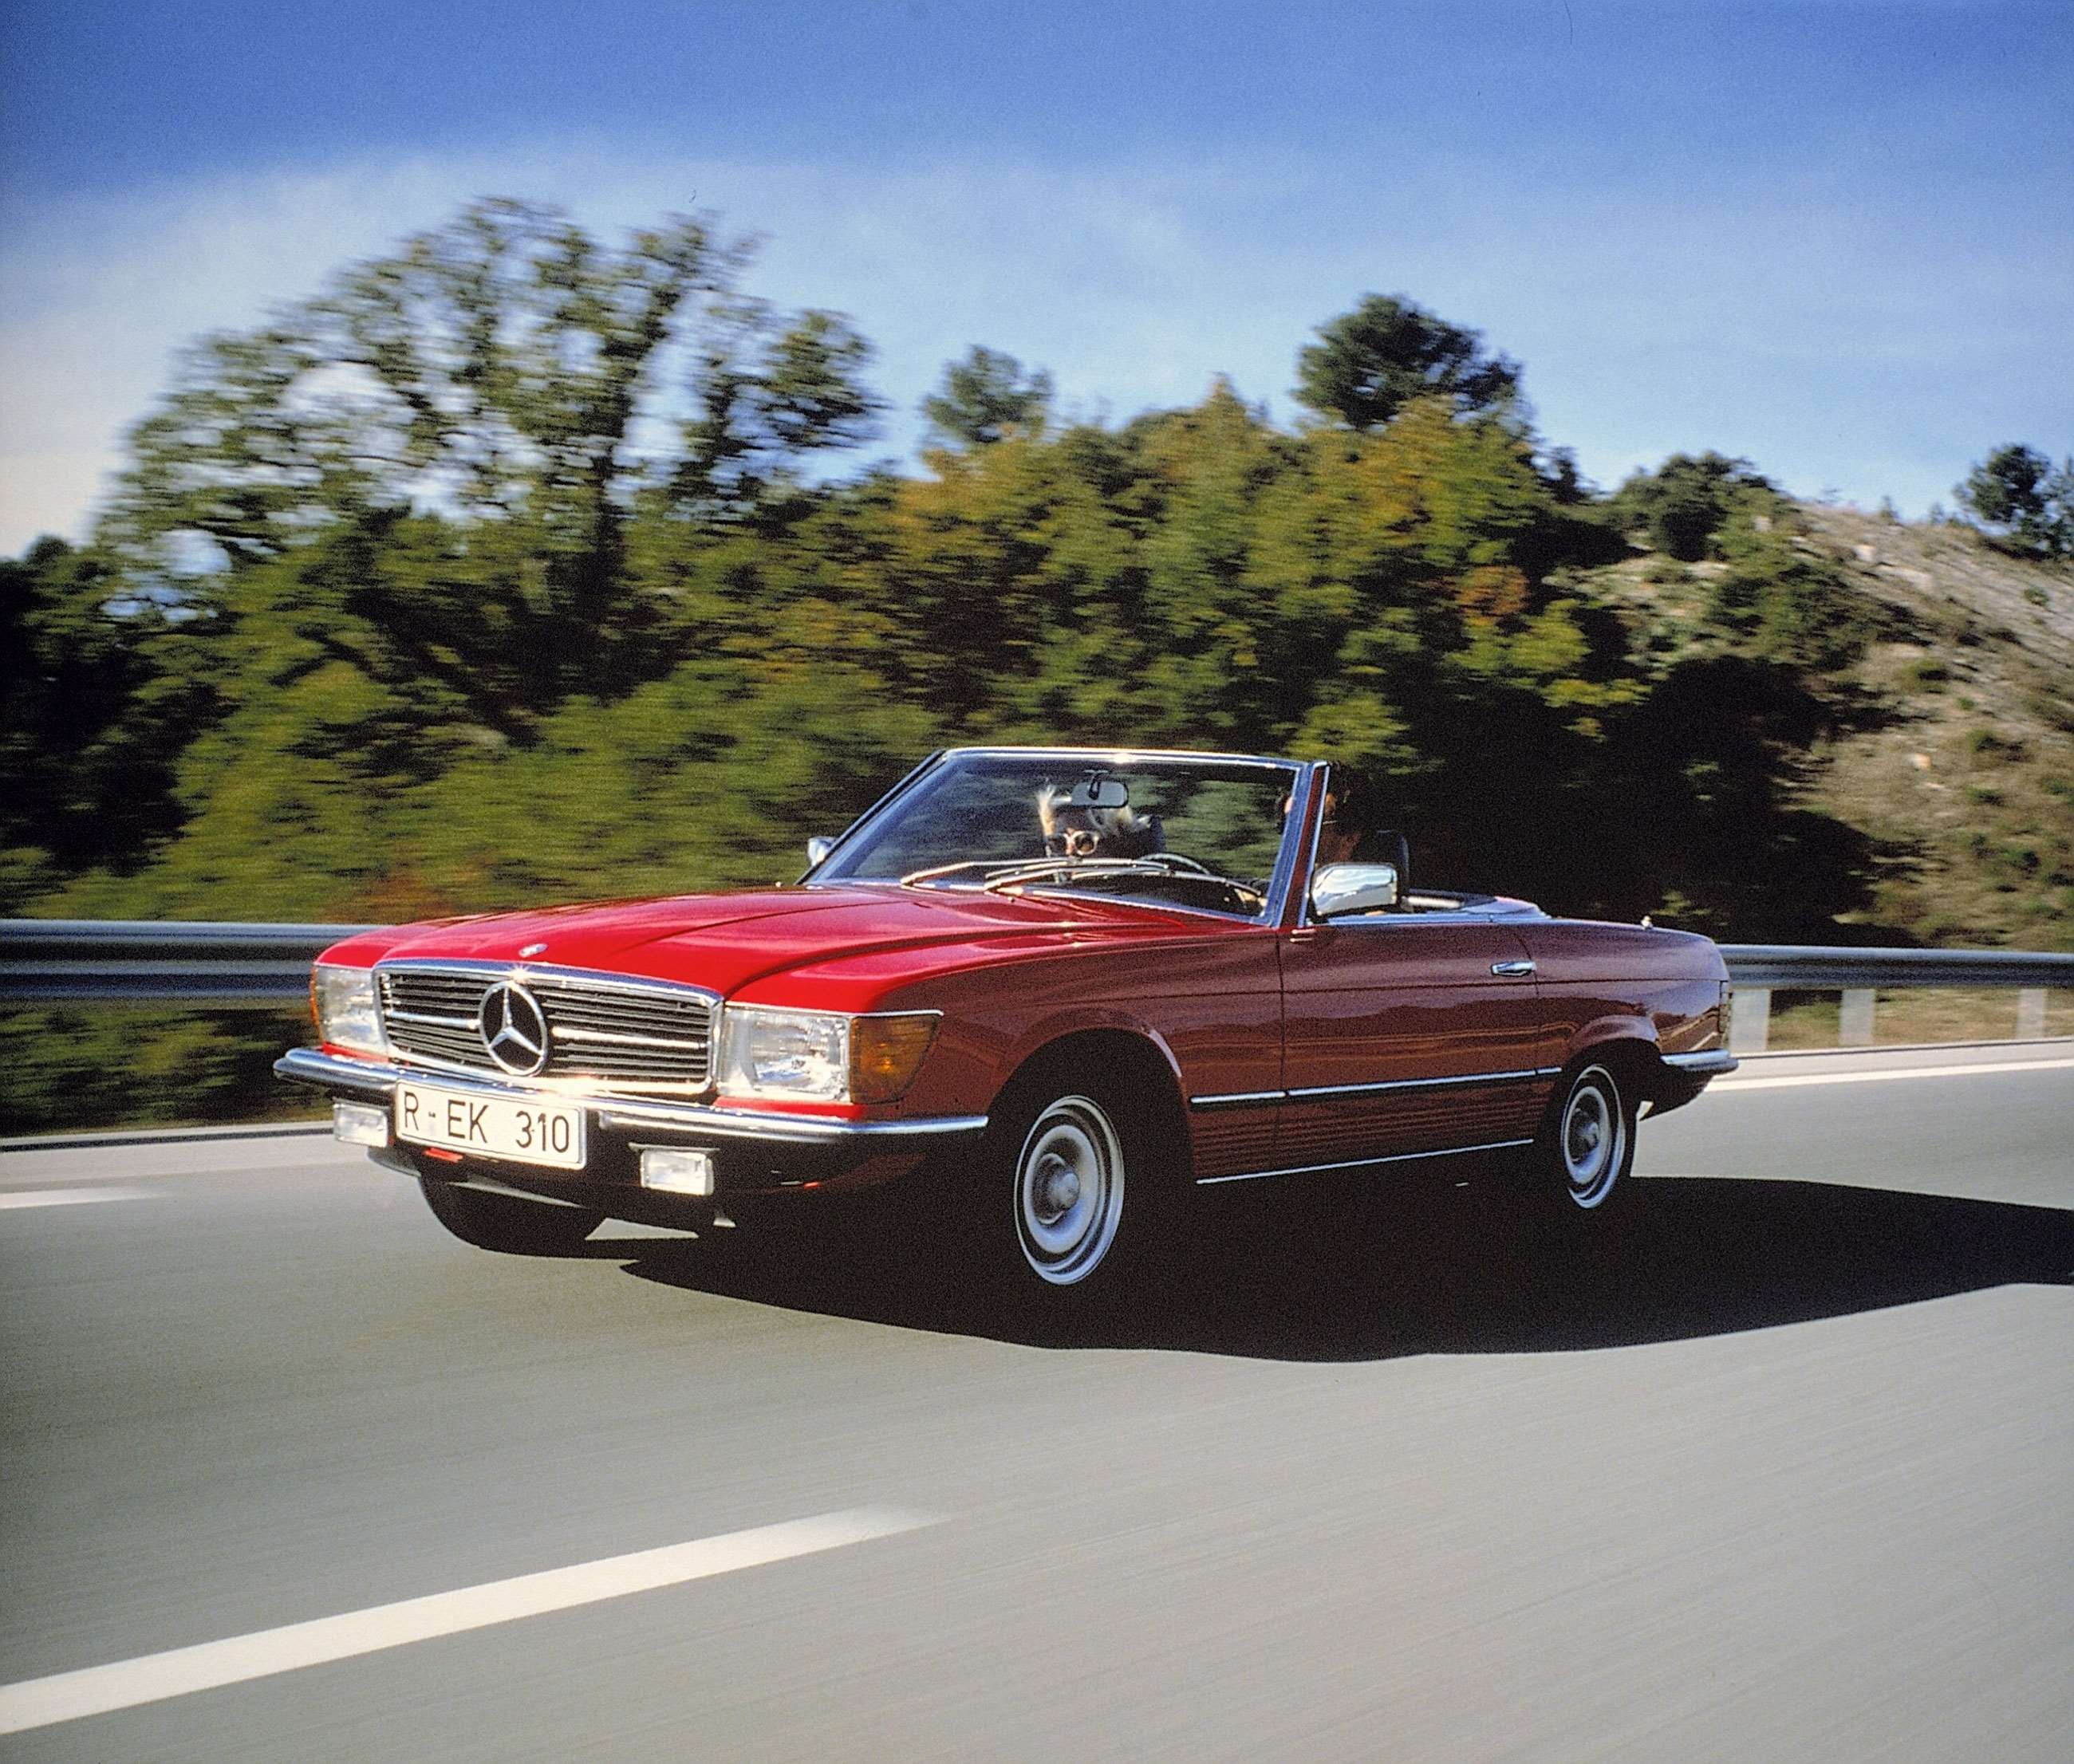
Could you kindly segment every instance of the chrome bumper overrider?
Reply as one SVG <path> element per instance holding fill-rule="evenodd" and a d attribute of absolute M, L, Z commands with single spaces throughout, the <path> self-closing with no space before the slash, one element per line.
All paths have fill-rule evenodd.
<path fill-rule="evenodd" d="M 1714 1049 L 1691 1053 L 1669 1054 L 1662 1057 L 1665 1065 L 1688 1076 L 1708 1078 L 1724 1075 L 1737 1070 L 1740 1063 L 1725 1049 Z"/>
<path fill-rule="evenodd" d="M 389 1098 L 401 1079 L 449 1090 L 509 1098 L 552 1094 L 555 1100 L 577 1103 L 595 1116 L 601 1127 L 725 1136 L 803 1145 L 977 1135 L 987 1126 L 985 1116 L 935 1116 L 897 1121 L 865 1122 L 775 1115 L 663 1099 L 540 1091 L 520 1085 L 438 1071 L 423 1071 L 379 1061 L 346 1058 L 311 1049 L 296 1049 L 285 1054 L 273 1067 L 277 1077 L 333 1091 Z"/>

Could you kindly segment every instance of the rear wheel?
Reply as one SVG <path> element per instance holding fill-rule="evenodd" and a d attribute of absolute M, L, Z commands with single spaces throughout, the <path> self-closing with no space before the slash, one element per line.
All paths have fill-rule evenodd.
<path fill-rule="evenodd" d="M 1570 1074 L 1534 1148 L 1532 1177 L 1542 1210 L 1566 1222 L 1605 1217 L 1615 1210 L 1626 1189 L 1634 1152 L 1636 1111 L 1613 1070 L 1604 1063 L 1584 1064 Z"/>
<path fill-rule="evenodd" d="M 432 1213 L 452 1234 L 476 1247 L 502 1253 L 539 1255 L 567 1255 L 574 1252 L 605 1218 L 602 1212 L 545 1200 L 534 1201 L 473 1189 L 423 1175 L 419 1184 Z"/>

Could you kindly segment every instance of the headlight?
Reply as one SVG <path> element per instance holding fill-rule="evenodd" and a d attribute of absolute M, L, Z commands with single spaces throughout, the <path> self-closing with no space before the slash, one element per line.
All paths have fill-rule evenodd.
<path fill-rule="evenodd" d="M 324 1043 L 364 1052 L 379 1053 L 387 1051 L 380 1019 L 373 973 L 368 969 L 318 964 L 312 971 L 312 1004 L 319 1037 Z"/>
<path fill-rule="evenodd" d="M 933 1040 L 938 1018 L 935 1012 L 858 1016 L 729 1005 L 722 1019 L 720 1090 L 726 1094 L 839 1102 L 878 1102 L 894 1100 L 907 1090 Z"/>

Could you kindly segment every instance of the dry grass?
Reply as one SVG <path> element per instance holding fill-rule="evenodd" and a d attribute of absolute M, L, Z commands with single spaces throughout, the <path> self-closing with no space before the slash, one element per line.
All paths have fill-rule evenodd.
<path fill-rule="evenodd" d="M 1891 521 L 1846 508 L 1801 505 L 1802 545 L 1834 561 L 1874 610 L 1879 635 L 1861 661 L 1832 685 L 1839 702 L 1855 705 L 1846 729 L 1815 749 L 1802 803 L 1865 835 L 1880 855 L 1869 908 L 1856 919 L 1878 928 L 1875 942 L 2074 950 L 2074 570 L 2009 558 L 1966 527 Z M 1595 571 L 1595 584 L 1620 608 L 1646 648 L 1665 666 L 1703 645 L 1701 616 L 1718 564 L 1684 565 L 1649 554 Z M 1841 927 L 1837 942 L 1865 940 Z"/>
<path fill-rule="evenodd" d="M 2013 1039 L 2017 1029 L 2018 991 L 2002 988 L 1912 988 L 1878 992 L 1874 1015 L 1874 1045 L 1902 1045 Z M 1841 995 L 1829 994 L 1774 1008 L 1770 1020 L 1767 1050 L 1776 1052 L 1833 1049 L 1839 1045 Z M 2074 1037 L 2074 990 L 2052 990 L 2047 995 L 2045 1033 L 2051 1037 Z"/>
<path fill-rule="evenodd" d="M 2003 555 L 1966 529 L 1886 521 L 1851 509 L 1806 508 L 1812 540 L 1841 561 L 1859 589 L 1878 604 L 1887 632 L 1856 670 L 1853 683 L 1870 693 L 1886 714 L 1882 725 L 1841 738 L 1832 748 L 1809 793 L 1809 805 L 1850 824 L 1900 855 L 1878 883 L 1871 918 L 1925 944 L 2074 949 L 2074 575 Z"/>

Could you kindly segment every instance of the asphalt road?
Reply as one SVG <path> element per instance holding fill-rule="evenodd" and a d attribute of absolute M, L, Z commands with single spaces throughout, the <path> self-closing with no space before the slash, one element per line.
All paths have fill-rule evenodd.
<path fill-rule="evenodd" d="M 210 1141 L 0 1153 L 0 1687 L 8 1759 L 1035 1758 L 2053 1760 L 2074 1751 L 2074 1053 L 2067 1046 L 1750 1063 L 1752 1084 L 1644 1128 L 1635 1205 L 1617 1237 L 1564 1262 L 1490 1226 L 1491 1197 L 1456 1176 L 1230 1197 L 1180 1263 L 1180 1292 L 1140 1313 L 1069 1329 L 1001 1307 L 937 1259 L 857 1267 L 830 1245 L 619 1234 L 572 1261 L 498 1259 L 447 1239 L 407 1183 L 320 1139 Z M 2047 1058 L 2051 1068 L 1836 1084 L 1770 1080 Z M 52 1717 L 72 1690 L 106 1712 Z"/>

